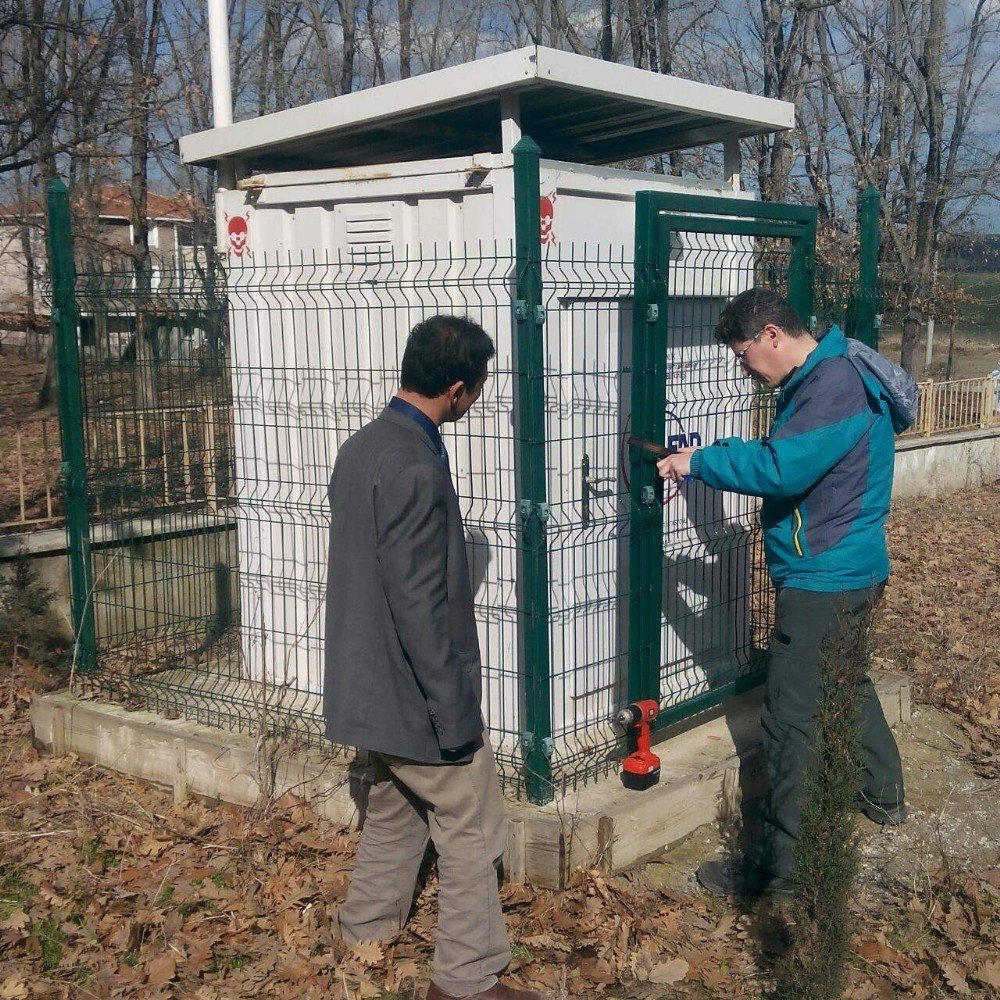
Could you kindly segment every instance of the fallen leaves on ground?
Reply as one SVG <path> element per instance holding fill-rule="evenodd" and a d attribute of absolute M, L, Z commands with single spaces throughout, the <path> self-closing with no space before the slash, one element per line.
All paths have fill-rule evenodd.
<path fill-rule="evenodd" d="M 352 871 L 357 835 L 331 825 L 291 798 L 262 817 L 253 811 L 192 801 L 175 804 L 167 792 L 67 757 L 42 757 L 32 748 L 27 713 L 31 695 L 21 674 L 0 680 L 0 998 L 184 998 L 188 1000 L 422 998 L 430 974 L 436 928 L 436 883 L 432 877 L 422 891 L 408 926 L 392 943 L 346 946 L 336 937 L 334 919 Z M 762 920 L 697 894 L 651 889 L 641 878 L 581 870 L 561 893 L 507 884 L 502 895 L 513 947 L 512 977 L 561 998 L 760 996 L 767 979 L 768 942 Z M 954 712 L 971 738 L 976 766 L 985 774 L 996 774 L 998 708 L 995 612 L 1000 563 L 993 526 L 1000 524 L 1000 497 L 995 489 L 896 508 L 891 533 L 895 572 L 879 627 L 878 652 L 885 666 L 911 672 L 920 697 Z M 1000 990 L 1000 868 L 954 874 L 945 866 L 889 898 L 860 894 L 856 904 L 857 927 L 847 995 L 852 1000 L 880 1000 L 884 997 L 995 996 Z"/>
<path fill-rule="evenodd" d="M 888 530 L 893 573 L 875 629 L 874 641 L 877 665 L 907 673 L 914 681 L 916 699 L 952 713 L 971 741 L 973 762 L 980 776 L 1000 778 L 1000 643 L 997 636 L 1000 610 L 1000 481 L 978 490 L 963 491 L 935 498 L 918 498 L 894 507 Z"/>

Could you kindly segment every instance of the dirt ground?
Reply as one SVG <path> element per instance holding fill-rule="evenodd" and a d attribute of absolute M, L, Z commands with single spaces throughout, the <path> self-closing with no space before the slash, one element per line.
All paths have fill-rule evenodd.
<path fill-rule="evenodd" d="M 347 950 L 332 933 L 331 920 L 350 878 L 357 835 L 323 822 L 292 797 L 249 811 L 194 801 L 175 804 L 168 792 L 89 766 L 71 757 L 40 757 L 32 747 L 27 711 L 34 690 L 52 679 L 23 665 L 0 675 L 0 1000 L 31 998 L 310 998 L 414 1000 L 423 996 L 430 972 L 435 926 L 435 881 L 431 877 L 404 932 L 388 946 L 369 943 Z M 912 818 L 900 829 L 884 831 L 864 821 L 864 870 L 853 905 L 856 921 L 848 998 L 1000 997 L 1000 801 L 1000 653 L 997 648 L 1000 488 L 993 487 L 897 507 L 889 530 L 896 570 L 877 629 L 878 665 L 911 672 L 919 702 L 914 719 L 899 732 Z M 582 870 L 563 893 L 507 885 L 502 894 L 514 949 L 513 976 L 561 998 L 757 998 L 767 982 L 768 952 L 753 916 L 703 894 L 692 881 L 691 870 L 723 847 L 719 829 L 706 827 L 663 856 L 620 876 Z"/>
<path fill-rule="evenodd" d="M 980 378 L 988 375 L 1000 365 L 1000 326 L 989 330 L 956 330 L 950 379 Z M 946 379 L 949 347 L 949 329 L 938 326 L 934 338 L 930 376 L 937 380 Z M 902 338 L 899 330 L 886 330 L 880 335 L 879 348 L 884 355 L 897 362 L 900 356 Z M 921 342 L 918 353 L 921 369 L 925 358 L 925 344 Z"/>

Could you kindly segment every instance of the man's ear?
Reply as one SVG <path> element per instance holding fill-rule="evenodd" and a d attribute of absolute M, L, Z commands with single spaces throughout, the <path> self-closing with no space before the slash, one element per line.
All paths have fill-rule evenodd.
<path fill-rule="evenodd" d="M 778 337 L 783 331 L 775 324 L 769 323 L 764 326 L 763 330 L 764 338 L 769 341 L 771 346 L 777 346 Z"/>
<path fill-rule="evenodd" d="M 460 401 L 467 391 L 467 388 L 464 381 L 458 381 L 450 386 L 448 390 L 448 397 L 451 403 L 455 404 Z"/>

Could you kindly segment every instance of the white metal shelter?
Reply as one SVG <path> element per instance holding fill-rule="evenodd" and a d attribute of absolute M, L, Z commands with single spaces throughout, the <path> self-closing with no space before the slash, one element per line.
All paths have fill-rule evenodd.
<path fill-rule="evenodd" d="M 792 127 L 795 109 L 789 104 L 540 47 L 532 47 L 184 137 L 179 146 L 186 163 L 236 166 L 236 188 L 218 191 L 219 250 L 227 255 L 236 444 L 243 654 L 250 671 L 318 694 L 322 681 L 323 596 L 326 570 L 326 484 L 340 443 L 382 409 L 394 390 L 403 343 L 411 325 L 432 312 L 468 312 L 486 325 L 498 344 L 497 377 L 465 423 L 445 433 L 470 538 L 487 687 L 484 709 L 498 745 L 513 753 L 524 715 L 517 618 L 518 554 L 511 540 L 517 520 L 516 377 L 509 294 L 513 276 L 496 263 L 510 256 L 515 224 L 513 148 L 524 133 L 542 147 L 539 196 L 548 304 L 546 324 L 546 447 L 551 523 L 549 566 L 551 649 L 553 739 L 557 756 L 596 746 L 620 700 L 622 548 L 613 524 L 620 469 L 619 442 L 628 429 L 631 311 L 628 288 L 636 191 L 647 190 L 748 198 L 739 188 L 739 139 Z M 744 501 L 727 500 L 725 511 L 699 503 L 665 509 L 668 557 L 700 567 L 675 588 L 674 598 L 691 607 L 711 588 L 725 592 L 705 613 L 713 621 L 695 634 L 663 615 L 664 660 L 684 663 L 685 687 L 710 684 L 713 669 L 746 646 L 746 567 L 725 539 L 749 527 L 751 511 Z M 668 398 L 684 432 L 704 440 L 749 431 L 748 412 L 733 370 L 724 371 L 707 330 L 724 302 L 749 282 L 736 258 L 748 251 L 748 239 L 733 236 L 715 255 L 709 273 L 678 270 L 669 289 L 678 344 L 668 361 Z M 723 174 L 710 181 L 608 166 L 708 144 L 723 145 Z M 582 515 L 581 461 L 585 453 L 592 476 L 610 485 Z"/>

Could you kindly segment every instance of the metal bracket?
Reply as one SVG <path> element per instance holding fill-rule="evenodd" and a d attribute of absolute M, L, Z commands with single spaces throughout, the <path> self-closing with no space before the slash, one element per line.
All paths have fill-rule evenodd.
<path fill-rule="evenodd" d="M 550 508 L 548 503 L 536 503 L 528 499 L 522 499 L 518 505 L 519 512 L 523 520 L 526 521 L 533 517 L 537 517 L 540 523 L 544 524 L 548 522 L 550 515 Z"/>
<path fill-rule="evenodd" d="M 521 745 L 525 755 L 530 755 L 536 744 L 536 739 L 533 733 L 529 732 L 525 732 L 521 734 Z M 554 740 L 550 737 L 543 737 L 540 743 L 541 751 L 544 757 L 550 760 L 554 753 Z"/>
<path fill-rule="evenodd" d="M 873 325 L 876 330 L 880 329 L 882 325 L 883 315 L 882 313 L 876 313 L 874 317 L 874 321 Z"/>
<path fill-rule="evenodd" d="M 807 327 L 810 333 L 815 332 L 818 326 L 818 317 L 815 315 L 811 315 L 808 320 Z"/>
<path fill-rule="evenodd" d="M 650 507 L 654 505 L 656 500 L 655 488 L 650 485 L 642 487 L 641 494 L 641 500 L 643 504 Z"/>
<path fill-rule="evenodd" d="M 518 322 L 526 322 L 532 315 L 536 325 L 541 326 L 545 324 L 546 320 L 546 311 L 544 306 L 540 305 L 534 305 L 533 310 L 529 310 L 527 299 L 516 299 L 514 303 L 515 316 Z"/>
<path fill-rule="evenodd" d="M 646 308 L 646 323 L 654 323 L 658 321 L 659 317 L 659 305 L 656 303 L 649 303 Z"/>

